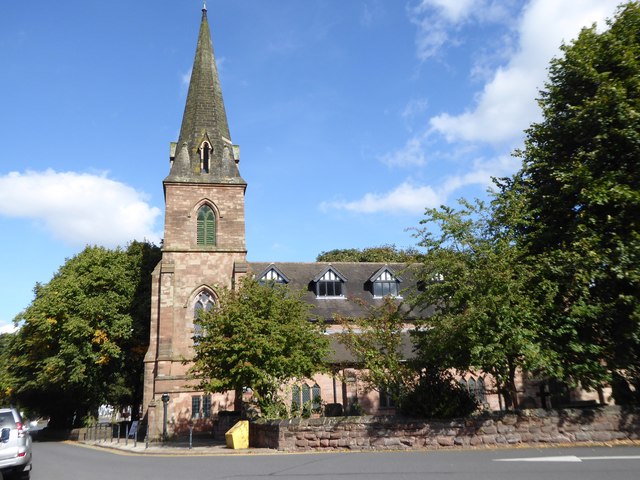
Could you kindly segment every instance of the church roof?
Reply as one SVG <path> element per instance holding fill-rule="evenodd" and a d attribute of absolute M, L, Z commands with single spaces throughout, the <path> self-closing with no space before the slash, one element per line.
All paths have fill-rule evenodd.
<path fill-rule="evenodd" d="M 165 182 L 225 183 L 246 184 L 240 175 L 237 165 L 239 158 L 238 147 L 232 144 L 222 95 L 207 16 L 207 11 L 205 6 L 202 11 L 202 17 L 188 93 L 179 136 L 172 162 L 170 173 Z M 201 150 L 205 144 L 207 149 L 207 165 L 203 167 Z"/>
<path fill-rule="evenodd" d="M 418 288 L 413 266 L 401 263 L 345 262 L 318 262 L 312 263 L 290 262 L 249 262 L 250 271 L 259 278 L 273 268 L 287 279 L 287 284 L 291 289 L 304 291 L 303 300 L 313 306 L 312 314 L 331 323 L 336 313 L 346 317 L 361 316 L 366 312 L 364 306 L 382 305 L 383 299 L 375 296 L 372 287 L 372 278 L 376 278 L 375 274 L 385 270 L 392 272 L 398 282 L 402 282 L 399 292 L 401 299 L 407 299 Z M 322 298 L 317 295 L 316 284 L 324 274 L 329 270 L 333 271 L 344 283 L 343 296 Z M 432 314 L 432 308 L 418 312 L 405 305 L 408 320 Z"/>

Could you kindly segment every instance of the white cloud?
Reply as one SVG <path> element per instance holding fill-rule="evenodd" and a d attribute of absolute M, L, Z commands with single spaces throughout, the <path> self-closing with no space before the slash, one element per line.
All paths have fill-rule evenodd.
<path fill-rule="evenodd" d="M 429 186 L 417 186 L 413 185 L 409 182 L 404 182 L 392 191 L 384 194 L 372 193 L 367 193 L 362 199 L 353 201 L 345 202 L 336 201 L 332 202 L 323 202 L 320 206 L 321 210 L 326 211 L 332 209 L 343 210 L 360 213 L 375 213 L 379 212 L 394 213 L 418 213 L 423 211 L 426 206 L 435 206 L 441 204 L 439 193 Z"/>
<path fill-rule="evenodd" d="M 517 167 L 517 160 L 509 155 L 505 155 L 488 161 L 477 159 L 469 172 L 448 177 L 439 186 L 421 185 L 416 185 L 407 180 L 391 191 L 386 193 L 367 193 L 361 199 L 352 201 L 343 201 L 321 202 L 320 209 L 324 211 L 333 210 L 343 210 L 358 213 L 418 214 L 423 212 L 425 208 L 431 208 L 446 204 L 453 193 L 462 188 L 471 185 L 486 187 L 491 185 L 491 178 L 507 175 Z"/>
<path fill-rule="evenodd" d="M 0 321 L 0 334 L 10 333 L 14 333 L 17 329 L 17 327 L 11 322 L 6 322 Z"/>
<path fill-rule="evenodd" d="M 470 23 L 503 23 L 512 21 L 512 13 L 515 1 L 510 0 L 422 0 L 409 11 L 410 20 L 418 27 L 416 42 L 417 54 L 420 60 L 425 60 L 436 55 L 444 45 L 451 43 L 457 43 L 456 33 L 462 25 Z"/>
<path fill-rule="evenodd" d="M 518 24 L 519 45 L 505 67 L 498 68 L 478 96 L 475 105 L 461 114 L 443 113 L 430 119 L 430 128 L 444 136 L 450 142 L 458 141 L 487 142 L 495 144 L 513 142 L 521 137 L 524 129 L 539 118 L 539 111 L 535 100 L 546 79 L 548 65 L 551 58 L 559 53 L 559 47 L 563 41 L 568 42 L 576 37 L 582 27 L 590 26 L 594 21 L 603 26 L 605 18 L 613 16 L 618 0 L 582 0 L 578 1 L 532 0 L 526 7 Z"/>
<path fill-rule="evenodd" d="M 372 0 L 364 4 L 360 18 L 360 24 L 364 27 L 368 28 L 373 26 L 383 17 L 385 13 L 380 0 Z"/>
<path fill-rule="evenodd" d="M 419 4 L 415 9 L 419 12 L 424 12 L 430 9 L 434 9 L 442 16 L 452 23 L 456 23 L 466 18 L 470 13 L 474 4 L 474 0 L 421 0 Z"/>
<path fill-rule="evenodd" d="M 100 245 L 111 247 L 125 244 L 133 239 L 141 240 L 145 239 L 158 243 L 161 236 L 154 228 L 155 223 L 161 212 L 159 208 L 149 205 L 146 201 L 145 195 L 122 183 L 109 179 L 106 174 L 98 175 L 69 172 L 56 172 L 52 170 L 41 172 L 28 171 L 24 173 L 13 172 L 0 177 L 0 215 L 9 217 L 31 219 L 52 235 L 70 246 Z"/>
<path fill-rule="evenodd" d="M 428 107 L 428 101 L 423 98 L 418 98 L 420 99 L 415 99 L 409 102 L 401 113 L 401 116 L 406 119 L 411 119 L 425 112 Z"/>
<path fill-rule="evenodd" d="M 410 138 L 403 147 L 393 152 L 384 155 L 380 157 L 380 161 L 390 167 L 401 167 L 420 166 L 426 164 L 426 157 L 423 145 L 425 140 L 423 135 L 419 135 Z"/>
<path fill-rule="evenodd" d="M 191 77 L 192 73 L 192 68 L 191 68 L 185 73 L 180 75 L 181 83 L 182 87 L 187 88 L 189 87 Z"/>

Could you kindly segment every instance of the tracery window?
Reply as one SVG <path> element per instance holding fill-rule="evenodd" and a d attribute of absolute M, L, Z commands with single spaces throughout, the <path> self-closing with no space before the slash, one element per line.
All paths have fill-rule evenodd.
<path fill-rule="evenodd" d="M 307 414 L 314 412 L 319 412 L 321 408 L 321 388 L 316 382 L 311 388 L 306 382 L 301 385 L 294 385 L 292 388 L 292 411 Z"/>
<path fill-rule="evenodd" d="M 203 291 L 196 297 L 196 301 L 194 307 L 194 343 L 197 344 L 202 336 L 203 332 L 202 326 L 199 322 L 195 321 L 198 320 L 204 312 L 208 312 L 214 308 L 215 304 L 214 297 L 209 291 Z"/>
<path fill-rule="evenodd" d="M 479 376 L 477 380 L 471 376 L 468 381 L 463 378 L 462 377 L 459 381 L 460 386 L 470 394 L 474 398 L 480 403 L 485 403 L 486 399 L 485 380 Z"/>

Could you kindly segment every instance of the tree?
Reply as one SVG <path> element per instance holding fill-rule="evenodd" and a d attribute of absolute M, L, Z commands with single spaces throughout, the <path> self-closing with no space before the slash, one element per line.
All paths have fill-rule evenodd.
<path fill-rule="evenodd" d="M 11 358 L 9 353 L 9 349 L 12 342 L 14 334 L 10 333 L 0 334 L 0 405 L 6 405 L 10 404 L 14 387 L 14 383 L 8 371 L 8 367 L 10 364 Z"/>
<path fill-rule="evenodd" d="M 349 249 L 336 249 L 320 253 L 315 260 L 321 262 L 382 262 L 405 263 L 413 263 L 417 261 L 421 258 L 421 254 L 416 248 L 408 248 L 404 249 L 398 248 L 394 245 L 384 245 L 377 247 L 369 247 L 361 250 L 353 248 Z"/>
<path fill-rule="evenodd" d="M 520 247 L 528 251 L 530 264 L 541 267 L 532 289 L 543 301 L 548 329 L 547 344 L 556 351 L 558 358 L 556 376 L 587 387 L 594 387 L 616 375 L 640 378 L 640 192 L 640 16 L 640 5 L 635 1 L 619 7 L 607 30 L 599 33 L 594 26 L 583 30 L 575 41 L 562 47 L 563 55 L 551 62 L 548 82 L 539 100 L 544 119 L 528 128 L 522 157 L 524 166 L 502 193 L 516 189 L 522 197 L 524 213 L 518 224 Z M 536 285 L 545 285 L 545 291 L 540 293 Z"/>
<path fill-rule="evenodd" d="M 381 305 L 370 307 L 362 305 L 367 311 L 366 315 L 359 317 L 347 317 L 337 316 L 337 320 L 341 324 L 343 331 L 338 334 L 338 338 L 352 354 L 360 368 L 360 375 L 367 390 L 371 390 L 388 393 L 396 405 L 400 405 L 402 399 L 407 392 L 411 390 L 417 377 L 416 371 L 407 362 L 407 351 L 410 346 L 410 339 L 405 332 L 407 311 L 403 309 L 401 304 L 388 295 Z"/>
<path fill-rule="evenodd" d="M 117 406 L 134 405 L 141 403 L 142 359 L 148 343 L 150 270 L 160 257 L 159 248 L 145 243 L 134 242 L 125 250 L 111 250 L 100 247 L 88 247 L 63 265 L 48 284 L 36 284 L 34 301 L 15 320 L 20 327 L 8 349 L 11 360 L 8 370 L 14 385 L 13 395 L 19 403 L 42 415 L 51 416 L 51 426 L 66 427 L 88 415 L 95 415 L 101 403 Z"/>
<path fill-rule="evenodd" d="M 416 232 L 421 246 L 427 249 L 419 275 L 423 289 L 413 298 L 416 306 L 423 309 L 433 306 L 433 314 L 417 323 L 416 337 L 418 356 L 425 368 L 439 370 L 453 368 L 463 372 L 472 369 L 480 369 L 492 375 L 501 387 L 507 406 L 517 407 L 516 373 L 520 370 L 538 370 L 551 360 L 540 346 L 539 338 L 542 324 L 538 306 L 529 294 L 529 286 L 532 276 L 529 266 L 522 261 L 522 253 L 512 240 L 509 228 L 503 228 L 494 221 L 494 214 L 501 206 L 495 201 L 490 208 L 480 201 L 473 203 L 461 200 L 459 210 L 444 206 L 439 209 L 427 209 L 421 224 L 426 226 Z"/>
<path fill-rule="evenodd" d="M 286 286 L 272 283 L 263 285 L 253 278 L 244 277 L 235 288 L 221 290 L 217 307 L 208 312 L 204 312 L 195 320 L 200 332 L 194 339 L 195 356 L 189 371 L 190 377 L 199 380 L 196 388 L 212 393 L 233 390 L 240 393 L 245 388 L 250 388 L 263 413 L 283 405 L 279 396 L 281 386 L 295 379 L 309 378 L 325 369 L 325 362 L 329 353 L 329 342 L 323 331 L 323 326 L 310 316 L 310 306 L 301 299 L 302 292 L 290 291 Z"/>

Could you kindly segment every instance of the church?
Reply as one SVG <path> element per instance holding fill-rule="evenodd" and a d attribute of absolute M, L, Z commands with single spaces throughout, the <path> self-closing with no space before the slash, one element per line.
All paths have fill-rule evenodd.
<path fill-rule="evenodd" d="M 371 305 L 389 294 L 397 296 L 410 280 L 399 275 L 405 266 L 400 264 L 350 263 L 287 263 L 247 262 L 244 204 L 247 183 L 240 173 L 240 149 L 231 139 L 211 38 L 206 8 L 204 6 L 188 93 L 178 140 L 170 145 L 169 175 L 163 181 L 165 205 L 164 239 L 161 259 L 152 276 L 150 345 L 145 358 L 143 413 L 148 422 L 150 438 L 157 438 L 163 430 L 165 407 L 169 431 L 179 431 L 189 422 L 209 423 L 220 412 L 234 410 L 235 392 L 210 395 L 195 391 L 186 376 L 189 365 L 182 361 L 193 357 L 194 318 L 199 310 L 208 310 L 216 304 L 216 295 L 220 288 L 231 287 L 244 275 L 253 275 L 261 279 L 287 284 L 292 288 L 305 291 L 305 300 L 314 306 L 314 313 L 329 322 L 328 331 L 338 328 L 331 324 L 334 313 L 353 314 L 356 307 L 347 297 L 356 297 Z M 297 392 L 302 403 L 321 398 L 323 403 L 340 403 L 346 410 L 356 402 L 369 412 L 380 412 L 393 407 L 384 396 L 363 392 L 354 373 L 343 369 L 339 375 L 320 375 L 303 384 Z M 349 357 L 343 349 L 336 349 L 334 362 Z"/>

